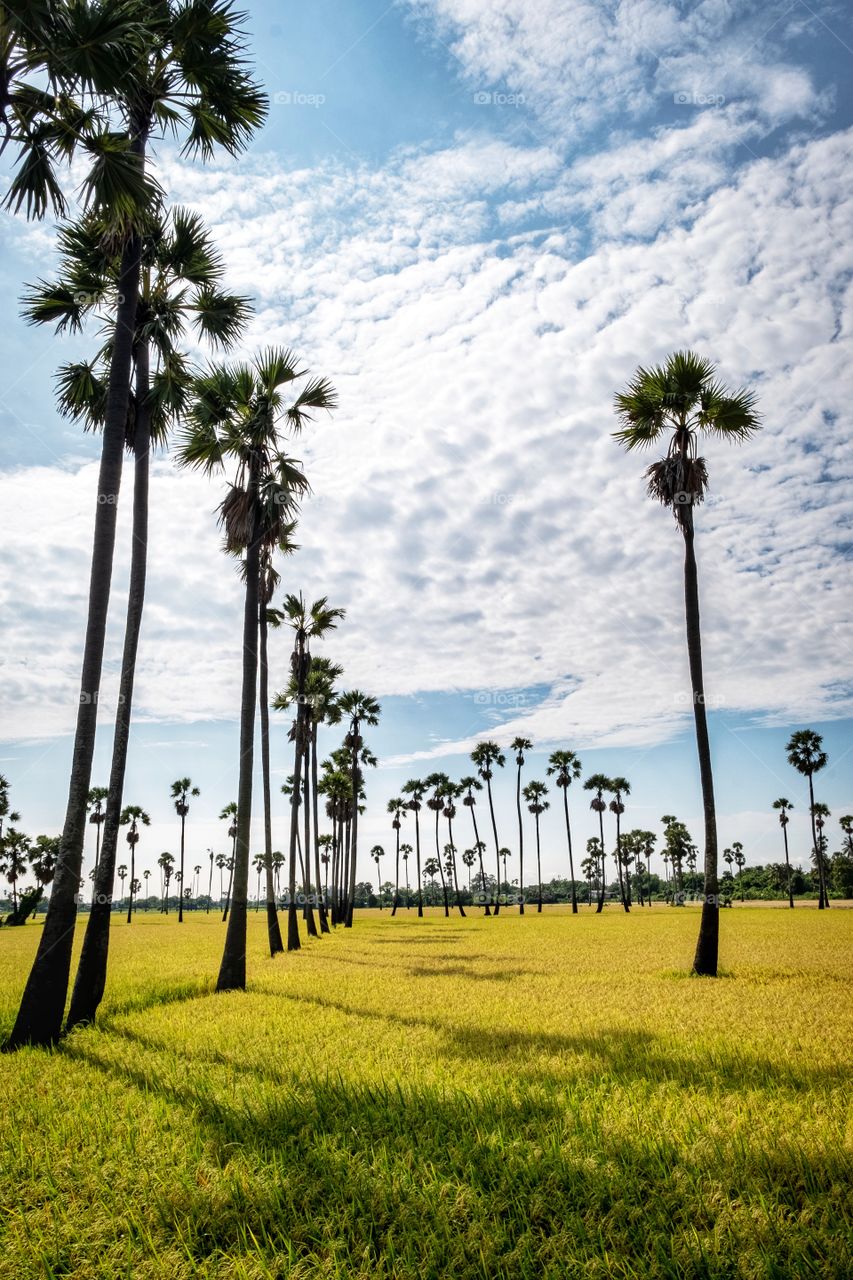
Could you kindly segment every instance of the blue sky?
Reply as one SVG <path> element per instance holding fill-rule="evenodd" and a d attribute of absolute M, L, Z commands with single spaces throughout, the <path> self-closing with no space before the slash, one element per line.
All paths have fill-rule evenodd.
<path fill-rule="evenodd" d="M 851 811 L 850 441 L 853 23 L 843 4 L 596 4 L 575 0 L 402 0 L 398 4 L 321 2 L 308 6 L 251 5 L 255 61 L 272 99 L 269 120 L 242 161 L 189 167 L 164 144 L 157 165 L 175 200 L 202 211 L 225 253 L 230 283 L 253 296 L 258 310 L 245 349 L 286 342 L 339 387 L 341 409 L 300 445 L 314 485 L 286 585 L 346 605 L 349 618 L 326 650 L 346 665 L 348 681 L 383 698 L 364 844 L 391 843 L 383 806 L 406 777 L 440 768 L 458 777 L 477 736 L 534 738 L 528 776 L 541 776 L 548 750 L 570 744 L 592 768 L 625 774 L 634 786 L 627 820 L 645 826 L 674 810 L 700 835 L 700 810 L 686 689 L 679 540 L 670 519 L 645 499 L 639 460 L 622 456 L 610 439 L 612 395 L 638 364 L 691 344 L 718 360 L 725 380 L 755 387 L 766 420 L 762 435 L 741 451 L 708 446 L 713 491 L 701 518 L 698 551 L 722 842 L 742 839 L 751 862 L 780 856 L 770 801 L 785 793 L 804 811 L 804 793 L 783 759 L 791 728 L 818 725 L 831 753 L 820 791 L 837 814 Z M 54 414 L 50 381 L 56 365 L 92 345 L 29 329 L 7 310 L 0 400 L 0 508 L 3 527 L 0 762 L 28 830 L 56 830 L 62 821 L 83 620 L 97 443 Z M 127 798 L 147 805 L 154 820 L 141 861 L 174 844 L 167 785 L 187 771 L 203 789 L 193 813 L 191 849 L 223 845 L 215 814 L 235 793 L 240 591 L 217 549 L 214 489 L 160 459 L 152 487 L 152 567 Z M 8 299 L 51 266 L 52 230 L 3 216 L 2 286 Z M 95 781 L 106 776 L 110 749 L 109 694 L 117 678 L 129 511 L 124 503 Z M 563 870 L 562 832 L 553 813 L 544 820 L 546 872 Z M 508 777 L 498 807 L 509 844 L 514 802 Z M 584 799 L 575 797 L 579 839 L 594 832 Z M 276 769 L 289 773 L 283 726 L 277 728 Z"/>

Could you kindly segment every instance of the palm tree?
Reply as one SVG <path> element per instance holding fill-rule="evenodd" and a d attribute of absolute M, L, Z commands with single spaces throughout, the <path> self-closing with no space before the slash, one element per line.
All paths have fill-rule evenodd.
<path fill-rule="evenodd" d="M 486 848 L 485 843 L 480 840 L 476 817 L 476 798 L 473 792 L 482 790 L 482 783 L 477 776 L 469 775 L 461 778 L 460 785 L 465 791 L 462 804 L 470 810 L 475 837 L 475 851 L 479 860 L 480 881 L 483 894 L 484 915 L 491 915 L 489 903 L 485 900 L 486 890 L 486 881 L 483 863 L 483 853 Z"/>
<path fill-rule="evenodd" d="M 227 891 L 224 897 L 222 921 L 227 922 L 230 907 L 234 869 L 236 861 L 236 849 L 238 834 L 238 802 L 229 802 L 222 810 L 219 816 L 220 820 L 228 822 L 227 834 L 232 843 L 230 859 L 220 854 L 221 862 L 217 858 L 217 864 L 222 872 L 223 867 L 229 871 L 229 878 Z"/>
<path fill-rule="evenodd" d="M 131 860 L 130 879 L 131 883 L 127 917 L 127 923 L 131 923 L 134 891 L 133 886 L 136 881 L 135 872 L 135 852 L 139 837 L 138 827 L 151 825 L 149 815 L 139 806 L 131 805 L 123 809 L 120 816 L 120 824 L 129 826 L 126 840 L 130 848 Z"/>
<path fill-rule="evenodd" d="M 210 913 L 212 902 L 212 881 L 215 858 L 214 851 L 209 847 L 207 851 L 209 860 L 209 883 L 207 899 L 206 914 Z"/>
<path fill-rule="evenodd" d="M 652 464 L 646 471 L 649 494 L 673 511 L 685 548 L 684 575 L 686 634 L 705 823 L 704 900 L 693 970 L 698 975 L 717 975 L 719 940 L 716 815 L 702 661 L 697 569 L 694 548 L 694 507 L 703 501 L 708 481 L 706 462 L 697 452 L 700 434 L 717 436 L 734 443 L 744 442 L 761 427 L 753 393 L 743 390 L 732 393 L 716 380 L 714 363 L 688 351 L 673 353 L 662 366 L 638 369 L 627 389 L 616 396 L 615 405 L 621 427 L 614 437 L 629 450 L 650 446 L 665 434 L 669 436 L 666 458 Z"/>
<path fill-rule="evenodd" d="M 572 913 L 577 914 L 578 908 L 573 866 L 572 839 L 568 803 L 568 789 L 572 781 L 580 778 L 582 769 L 580 758 L 572 751 L 567 749 L 560 749 L 551 753 L 546 771 L 548 776 L 555 775 L 555 785 L 562 791 L 568 849 L 571 889 Z"/>
<path fill-rule="evenodd" d="M 453 835 L 452 823 L 457 813 L 456 801 L 462 798 L 465 789 L 461 783 L 457 784 L 447 779 L 442 787 L 443 813 L 448 823 L 449 844 L 444 849 L 450 851 L 448 859 L 451 871 L 451 879 L 455 890 L 457 907 L 461 917 L 465 918 L 466 914 L 463 905 L 458 879 L 458 873 L 455 855 L 456 850 Z"/>
<path fill-rule="evenodd" d="M 809 781 L 809 807 L 811 820 L 815 863 L 818 871 L 819 893 L 819 909 L 824 909 L 829 906 L 822 852 L 819 848 L 817 827 L 815 822 L 814 775 L 825 767 L 828 761 L 827 753 L 823 749 L 823 738 L 814 731 L 806 729 L 793 733 L 786 746 L 788 763 Z"/>
<path fill-rule="evenodd" d="M 743 853 L 743 847 L 742 842 L 736 841 L 732 843 L 732 848 L 735 863 L 738 867 L 738 874 L 740 882 L 742 903 L 745 899 L 742 873 L 746 862 L 745 856 Z M 688 853 L 688 866 L 690 857 Z"/>
<path fill-rule="evenodd" d="M 428 788 L 425 782 L 415 779 L 406 782 L 401 789 L 403 795 L 409 797 L 407 801 L 407 807 L 415 816 L 416 879 L 418 887 L 418 908 L 417 913 L 419 917 L 423 917 L 423 903 L 421 857 L 419 826 L 419 814 Z"/>
<path fill-rule="evenodd" d="M 507 860 L 511 855 L 509 848 L 502 846 L 499 850 L 499 856 L 503 862 L 503 883 L 508 891 L 510 887 L 507 870 Z M 499 883 L 498 888 L 498 896 L 500 896 L 501 885 Z"/>
<path fill-rule="evenodd" d="M 341 695 L 339 705 L 342 716 L 349 719 L 349 729 L 343 743 L 350 756 L 350 777 L 352 797 L 352 812 L 350 832 L 350 879 L 347 897 L 345 927 L 352 928 L 355 893 L 359 804 L 361 796 L 363 776 L 360 766 L 360 753 L 364 743 L 361 734 L 361 725 L 375 726 L 379 722 L 380 706 L 376 699 L 358 690 L 352 690 Z"/>
<path fill-rule="evenodd" d="M 645 867 L 646 873 L 649 877 L 648 888 L 648 904 L 650 909 L 652 904 L 650 876 L 651 878 L 651 871 L 650 860 L 654 851 L 654 847 L 657 841 L 657 837 L 654 832 L 646 831 L 641 831 L 642 843 L 642 849 L 645 859 Z"/>
<path fill-rule="evenodd" d="M 124 883 L 128 873 L 127 865 L 121 864 L 117 869 L 117 874 L 121 882 L 121 898 L 124 899 Z"/>
<path fill-rule="evenodd" d="M 408 861 L 409 857 L 413 851 L 413 847 L 409 843 L 404 843 L 401 847 L 401 854 L 404 865 L 406 893 L 406 908 L 409 909 L 411 905 L 410 900 L 409 879 L 408 872 Z"/>
<path fill-rule="evenodd" d="M 181 820 L 180 835 L 180 854 L 179 865 L 181 878 L 183 881 L 184 865 L 185 835 L 185 824 L 189 809 L 189 798 L 200 796 L 200 789 L 193 785 L 190 778 L 184 777 L 173 782 L 171 789 L 171 797 L 174 803 L 175 810 Z M 178 922 L 183 923 L 183 903 L 182 898 L 179 902 Z"/>
<path fill-rule="evenodd" d="M 401 847 L 400 840 L 400 831 L 407 806 L 401 798 L 397 797 L 389 800 L 387 804 L 387 811 L 392 817 L 392 828 L 395 833 L 395 887 L 392 911 L 392 918 L 397 913 L 399 896 L 399 868 Z"/>
<path fill-rule="evenodd" d="M 198 910 L 198 905 L 200 885 L 200 875 L 203 867 L 199 864 L 194 866 L 193 870 L 194 874 L 193 894 L 191 895 L 195 902 L 194 910 Z"/>
<path fill-rule="evenodd" d="M 439 821 L 444 805 L 444 790 L 450 779 L 440 770 L 427 776 L 424 783 L 432 790 L 432 794 L 427 801 L 427 806 L 435 813 L 435 842 L 436 856 L 442 889 L 445 917 L 449 917 L 449 907 L 446 883 L 441 855 L 439 832 Z"/>
<path fill-rule="evenodd" d="M 530 781 L 523 790 L 523 795 L 528 807 L 529 812 L 533 814 L 535 819 L 537 866 L 538 880 L 538 899 L 537 912 L 542 913 L 541 851 L 540 846 L 540 815 L 549 808 L 549 803 L 544 797 L 548 794 L 548 789 L 545 783 L 538 781 Z"/>
<path fill-rule="evenodd" d="M 602 858 L 602 847 L 598 836 L 587 839 L 586 847 L 588 856 L 581 863 L 581 868 L 587 880 L 588 888 L 588 906 L 592 906 L 593 883 L 600 878 Z"/>
<path fill-rule="evenodd" d="M 783 835 L 788 896 L 790 909 L 794 908 L 791 873 L 787 832 L 787 827 L 790 820 L 788 815 L 793 806 L 786 798 L 781 797 L 774 801 L 772 806 L 779 814 L 779 821 Z"/>
<path fill-rule="evenodd" d="M 293 629 L 294 643 L 291 659 L 292 680 L 289 689 L 276 696 L 273 705 L 280 709 L 296 704 L 296 718 L 290 735 L 294 743 L 294 762 L 289 859 L 288 951 L 300 949 L 296 896 L 296 861 L 300 798 L 305 794 L 305 860 L 307 865 L 306 890 L 310 893 L 310 807 L 307 786 L 309 781 L 307 764 L 311 745 L 311 729 L 308 698 L 306 693 L 312 662 L 310 648 L 311 640 L 321 638 L 334 628 L 345 615 L 345 610 L 329 607 L 326 596 L 314 601 L 309 609 L 301 594 L 287 594 L 283 602 L 281 617 Z M 317 932 L 310 905 L 307 914 L 309 935 L 315 936 Z"/>
<path fill-rule="evenodd" d="M 621 841 L 621 817 L 625 810 L 622 797 L 630 794 L 630 785 L 626 779 L 621 776 L 611 780 L 608 790 L 612 793 L 614 798 L 609 805 L 610 811 L 616 815 L 616 856 L 618 879 L 622 904 L 626 913 L 630 911 L 629 886 L 623 882 L 623 857 Z"/>
<path fill-rule="evenodd" d="M 532 741 L 523 737 L 517 737 L 510 743 L 510 751 L 515 752 L 517 769 L 516 790 L 516 801 L 519 836 L 519 908 L 520 914 L 524 914 L 524 891 L 523 858 L 524 854 L 521 779 L 521 771 L 525 761 L 525 752 L 533 749 Z"/>
<path fill-rule="evenodd" d="M 90 811 L 88 822 L 95 826 L 96 836 L 96 844 L 94 872 L 97 876 L 100 854 L 100 845 L 101 827 L 105 819 L 105 805 L 108 795 L 108 789 L 103 787 L 94 787 L 89 790 L 87 801 L 87 807 Z"/>
<path fill-rule="evenodd" d="M 26 872 L 32 848 L 29 838 L 22 832 L 10 826 L 0 842 L 0 871 L 6 878 L 12 890 L 13 915 L 16 916 L 18 908 L 17 884 L 21 876 Z"/>
<path fill-rule="evenodd" d="M 476 768 L 479 776 L 486 783 L 493 834 L 495 843 L 497 879 L 500 885 L 500 849 L 497 830 L 491 785 L 491 781 L 496 767 L 501 768 L 505 766 L 505 757 L 496 743 L 492 741 L 484 741 L 477 744 L 470 757 Z M 499 915 L 499 903 L 495 902 L 494 907 L 494 916 Z"/>
<path fill-rule="evenodd" d="M 144 881 L 146 898 L 145 911 L 148 912 L 148 883 L 151 873 L 150 869 L 146 869 L 142 872 Z"/>
<path fill-rule="evenodd" d="M 462 855 L 462 860 L 468 871 L 468 889 L 470 895 L 471 889 L 471 870 L 476 861 L 476 852 L 472 849 L 466 849 Z"/>
<path fill-rule="evenodd" d="M 54 885 L 38 949 L 8 1046 L 54 1043 L 58 1038 L 67 994 L 95 736 L 128 409 L 144 236 L 159 191 L 146 174 L 146 149 L 151 134 L 186 128 L 185 152 L 209 158 L 218 144 L 233 155 L 240 151 L 266 115 L 266 98 L 247 72 L 242 16 L 229 6 L 219 6 L 214 15 L 208 0 L 167 0 L 155 6 L 132 6 L 134 37 L 113 65 L 114 75 L 93 87 L 105 110 L 91 113 L 86 148 L 95 161 L 83 186 L 93 215 L 102 218 L 105 232 L 120 245 L 115 317 L 109 342 L 111 354 L 105 406 L 85 642 L 69 792 Z M 49 165 L 32 163 L 47 155 L 43 135 L 30 129 L 24 162 L 9 190 L 10 200 L 44 212 L 50 187 Z M 90 56 L 99 39 L 90 34 L 85 56 Z M 100 992 L 88 991 L 88 1003 L 98 1005 Z M 90 108 L 89 86 L 80 102 Z"/>
<path fill-rule="evenodd" d="M 282 417 L 294 433 L 302 430 L 313 410 L 333 408 L 336 395 L 324 379 L 307 379 L 290 351 L 269 350 L 250 363 L 231 368 L 212 368 L 195 382 L 188 427 L 179 452 L 179 464 L 213 473 L 221 470 L 228 458 L 237 462 L 236 476 L 218 510 L 229 554 L 245 554 L 245 589 L 237 827 L 233 902 L 216 990 L 244 989 L 246 977 L 246 940 L 255 714 L 257 695 L 261 555 L 266 531 L 273 522 L 271 513 L 290 516 L 309 485 L 299 465 L 284 455 L 277 422 Z M 302 380 L 302 390 L 285 409 L 282 389 Z"/>
<path fill-rule="evenodd" d="M 433 890 L 435 889 L 435 876 L 440 870 L 440 861 L 434 857 L 432 857 L 424 863 L 423 870 L 423 877 L 430 877 L 430 884 Z"/>
<path fill-rule="evenodd" d="M 382 899 L 380 870 L 380 860 L 385 854 L 384 848 L 377 844 L 372 847 L 370 854 L 376 865 L 377 871 L 377 893 L 380 911 L 383 906 Z"/>
<path fill-rule="evenodd" d="M 603 825 L 603 815 L 607 806 L 603 798 L 603 792 L 612 790 L 611 780 L 605 774 L 597 773 L 590 776 L 584 783 L 584 789 L 595 793 L 589 807 L 598 814 L 600 833 L 600 855 L 602 861 L 596 914 L 603 911 L 606 880 L 605 859 L 605 849 Z"/>
<path fill-rule="evenodd" d="M 168 852 L 164 852 L 157 858 L 158 865 L 161 869 L 163 888 L 161 907 L 161 913 L 168 914 L 168 909 L 169 887 L 172 875 L 174 863 L 174 858 L 172 854 Z"/>
<path fill-rule="evenodd" d="M 255 911 L 259 911 L 260 897 L 261 875 L 265 868 L 266 864 L 265 855 L 259 854 L 252 860 L 252 864 L 257 874 L 256 897 Z"/>
<path fill-rule="evenodd" d="M 817 835 L 816 846 L 818 853 L 817 863 L 819 875 L 819 884 L 822 880 L 825 903 L 829 907 L 828 882 L 828 876 L 826 870 L 826 862 L 827 840 L 823 833 L 826 821 L 832 815 L 826 803 L 817 802 L 812 807 L 812 815 Z"/>

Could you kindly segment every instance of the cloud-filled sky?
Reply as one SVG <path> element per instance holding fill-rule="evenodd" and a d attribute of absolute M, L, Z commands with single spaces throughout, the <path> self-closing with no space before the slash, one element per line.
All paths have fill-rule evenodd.
<path fill-rule="evenodd" d="M 778 793 L 804 799 L 784 759 L 785 731 L 811 722 L 825 729 L 832 754 L 824 792 L 838 814 L 851 810 L 850 446 L 853 105 L 853 25 L 843 4 L 539 0 L 405 0 L 392 4 L 321 0 L 301 12 L 274 2 L 251 6 L 255 58 L 272 100 L 269 122 L 244 158 L 191 167 L 161 144 L 156 167 L 173 200 L 201 211 L 226 256 L 228 283 L 256 300 L 245 352 L 284 343 L 337 385 L 341 408 L 294 444 L 313 481 L 286 584 L 347 607 L 347 621 L 327 646 L 354 684 L 384 699 L 364 841 L 391 843 L 383 805 L 407 775 L 436 768 L 466 773 L 465 752 L 486 731 L 504 742 L 521 731 L 537 743 L 528 776 L 541 775 L 549 748 L 571 744 L 594 767 L 626 774 L 634 783 L 629 821 L 646 826 L 673 808 L 700 834 L 683 629 L 680 540 L 672 519 L 644 496 L 643 458 L 623 454 L 613 441 L 612 396 L 637 366 L 689 345 L 712 357 L 726 382 L 756 390 L 765 428 L 742 449 L 709 442 L 710 500 L 699 516 L 698 546 L 706 663 L 724 841 L 742 838 L 753 862 L 780 856 L 766 809 Z M 9 306 L 2 360 L 0 467 L 2 646 L 0 653 L 0 762 L 29 830 L 60 826 L 76 699 L 98 444 L 54 413 L 51 372 L 88 343 L 28 329 Z M 167 796 L 170 779 L 189 770 L 203 788 L 192 838 L 200 851 L 223 840 L 214 816 L 235 790 L 240 626 L 240 586 L 220 553 L 213 515 L 216 486 L 176 471 L 164 455 L 152 479 L 151 567 L 127 797 L 151 808 L 150 862 L 174 841 Z M 52 229 L 3 219 L 5 296 L 50 269 Z M 105 777 L 120 647 L 129 516 L 127 469 L 96 773 Z M 549 814 L 545 870 L 563 871 L 559 826 Z M 277 769 L 288 773 L 284 725 L 277 728 Z M 580 837 L 593 832 L 585 801 L 576 798 Z M 499 812 L 512 822 L 510 779 Z M 274 648 L 284 682 L 286 640 Z"/>

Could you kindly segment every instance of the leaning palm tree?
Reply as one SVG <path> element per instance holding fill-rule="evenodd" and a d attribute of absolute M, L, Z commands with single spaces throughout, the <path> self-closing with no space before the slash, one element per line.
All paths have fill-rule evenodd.
<path fill-rule="evenodd" d="M 779 814 L 779 821 L 783 835 L 786 871 L 787 889 L 790 909 L 794 908 L 794 904 L 788 842 L 787 829 L 790 820 L 789 813 L 793 806 L 786 798 L 781 797 L 774 801 L 772 806 Z"/>
<path fill-rule="evenodd" d="M 499 888 L 500 882 L 500 851 L 491 785 L 495 767 L 502 768 L 505 764 L 505 757 L 496 743 L 492 741 L 484 741 L 477 744 L 471 753 L 470 757 L 476 768 L 479 776 L 486 783 L 491 821 L 495 845 L 497 882 Z M 499 902 L 494 903 L 494 916 L 499 914 Z"/>
<path fill-rule="evenodd" d="M 814 857 L 818 873 L 819 893 L 819 909 L 824 909 L 829 906 L 826 886 L 822 852 L 819 847 L 817 828 L 815 818 L 814 775 L 825 767 L 828 761 L 827 753 L 823 749 L 823 738 L 814 731 L 806 729 L 793 733 L 785 747 L 789 764 L 808 780 L 809 790 L 809 806 L 812 830 Z"/>
<path fill-rule="evenodd" d="M 186 818 L 189 812 L 189 799 L 200 795 L 200 789 L 193 785 L 190 778 L 184 777 L 173 782 L 171 789 L 171 796 L 176 812 L 180 819 L 180 847 L 179 868 L 182 882 L 184 871 L 185 835 L 185 828 Z M 183 895 L 179 901 L 178 923 L 183 923 Z"/>
<path fill-rule="evenodd" d="M 334 391 L 325 379 L 308 379 L 290 351 L 268 350 L 251 363 L 232 367 L 213 367 L 195 381 L 188 422 L 178 455 L 180 465 L 219 473 L 230 459 L 236 463 L 236 474 L 218 511 L 228 553 L 245 555 L 238 806 L 233 901 L 216 990 L 244 989 L 246 978 L 246 939 L 253 777 L 255 713 L 257 696 L 261 553 L 265 529 L 277 508 L 290 517 L 309 485 L 300 465 L 285 455 L 278 425 L 282 419 L 292 431 L 299 432 L 310 419 L 312 410 L 330 410 L 336 403 Z M 284 389 L 301 382 L 303 388 L 287 406 L 284 401 Z"/>
<path fill-rule="evenodd" d="M 146 826 L 150 825 L 149 815 L 139 806 L 131 805 L 125 807 L 120 816 L 120 823 L 129 827 L 126 840 L 130 848 L 131 863 L 130 872 L 130 893 L 128 905 L 127 920 L 128 925 L 132 920 L 132 915 L 134 891 L 133 887 L 136 882 L 135 867 L 136 846 L 140 838 L 138 829 L 140 825 Z"/>
<path fill-rule="evenodd" d="M 532 750 L 533 744 L 531 740 L 518 736 L 510 743 L 510 751 L 514 752 L 517 766 L 516 789 L 516 802 L 519 838 L 519 908 L 520 914 L 524 915 L 524 867 L 523 860 L 524 856 L 521 775 L 522 768 L 525 762 L 525 752 Z"/>
<path fill-rule="evenodd" d="M 580 778 L 582 770 L 581 761 L 575 753 L 567 749 L 561 749 L 553 752 L 550 756 L 546 774 L 555 776 L 555 784 L 562 792 L 568 849 L 571 889 L 572 913 L 577 914 L 578 908 L 573 866 L 572 840 L 568 802 L 568 789 L 572 781 Z"/>
<path fill-rule="evenodd" d="M 596 914 L 603 912 L 606 881 L 604 832 L 603 827 L 603 815 L 607 806 L 602 793 L 611 790 L 611 781 L 608 776 L 601 773 L 597 773 L 590 776 L 584 783 L 584 789 L 593 792 L 593 798 L 590 803 L 590 808 L 598 814 L 599 822 L 599 846 L 601 861 L 597 907 Z M 588 842 L 587 849 L 590 851 Z"/>
<path fill-rule="evenodd" d="M 419 823 L 419 813 L 428 789 L 426 783 L 416 779 L 412 779 L 406 782 L 401 789 L 403 795 L 408 797 L 406 803 L 409 810 L 414 813 L 415 821 L 416 880 L 418 887 L 418 896 L 417 913 L 419 917 L 423 917 L 423 896 Z"/>
<path fill-rule="evenodd" d="M 753 393 L 745 390 L 730 392 L 716 380 L 713 363 L 688 351 L 672 354 L 662 366 L 638 369 L 627 389 L 616 396 L 615 405 L 621 426 L 614 436 L 629 450 L 651 446 L 665 435 L 669 437 L 666 457 L 652 464 L 646 472 L 649 494 L 673 511 L 685 547 L 684 580 L 687 644 L 705 823 L 704 899 L 693 969 L 697 975 L 716 976 L 718 968 L 719 921 L 716 814 L 702 660 L 697 569 L 694 548 L 694 508 L 703 501 L 709 478 L 705 461 L 698 453 L 698 439 L 703 433 L 737 443 L 745 441 L 761 427 Z"/>
<path fill-rule="evenodd" d="M 401 798 L 396 797 L 389 800 L 387 804 L 387 812 L 392 818 L 392 828 L 395 834 L 395 886 L 392 910 L 392 917 L 396 914 L 399 903 L 399 868 L 401 847 L 400 836 L 402 821 L 406 811 L 406 804 Z"/>
<path fill-rule="evenodd" d="M 535 822 L 538 886 L 538 899 L 537 912 L 541 914 L 543 905 L 542 899 L 540 828 L 540 815 L 549 808 L 549 802 L 544 798 L 548 791 L 546 784 L 540 781 L 531 781 L 523 788 L 523 796 L 526 802 L 530 813 L 534 815 Z"/>
<path fill-rule="evenodd" d="M 208 160 L 218 145 L 236 155 L 266 116 L 266 97 L 247 73 L 242 15 L 228 5 L 211 6 L 210 0 L 165 0 L 153 6 L 133 5 L 126 11 L 137 34 L 124 49 L 111 82 L 80 90 L 82 111 L 95 111 L 85 146 L 93 162 L 83 189 L 93 215 L 103 219 L 106 233 L 120 249 L 116 308 L 109 338 L 111 356 L 105 407 L 80 693 L 67 806 L 53 889 L 38 949 L 8 1046 L 54 1043 L 60 1034 L 69 978 L 85 828 L 86 800 L 90 785 L 117 523 L 117 513 L 129 404 L 132 360 L 144 238 L 159 192 L 146 173 L 148 141 L 161 133 L 186 133 L 184 151 Z M 43 136 L 30 128 L 24 147 L 25 158 L 9 192 L 12 203 L 46 208 L 50 163 Z M 78 58 L 91 57 L 99 38 L 92 34 Z M 61 134 L 54 134 L 54 148 L 61 145 Z"/>
<path fill-rule="evenodd" d="M 351 690 L 341 695 L 339 705 L 342 716 L 350 721 L 344 745 L 349 754 L 350 777 L 352 792 L 352 811 L 350 831 L 350 851 L 349 882 L 346 905 L 345 928 L 352 928 L 355 895 L 359 804 L 362 793 L 363 775 L 360 766 L 363 761 L 361 729 L 363 725 L 374 726 L 379 723 L 380 705 L 375 698 L 358 690 Z"/>

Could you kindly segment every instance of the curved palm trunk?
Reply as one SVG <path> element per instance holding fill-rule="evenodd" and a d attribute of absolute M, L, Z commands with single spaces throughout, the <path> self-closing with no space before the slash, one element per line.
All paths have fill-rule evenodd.
<path fill-rule="evenodd" d="M 783 824 L 783 833 L 785 856 L 787 879 L 787 886 L 790 909 L 794 909 L 794 900 L 792 890 L 792 884 L 787 833 L 787 824 Z"/>
<path fill-rule="evenodd" d="M 414 808 L 415 820 L 416 848 L 416 864 L 418 891 L 418 898 L 417 911 L 418 917 L 423 917 L 423 893 L 421 863 L 421 855 L 419 829 L 419 810 Z"/>
<path fill-rule="evenodd" d="M 95 825 L 96 827 L 96 852 L 94 868 L 94 872 L 97 873 L 98 866 L 100 858 L 100 828 L 101 824 L 99 820 Z"/>
<path fill-rule="evenodd" d="M 516 801 L 519 833 L 519 913 L 524 915 L 524 887 L 523 864 L 524 853 L 523 830 L 523 819 L 521 801 L 521 765 L 517 766 L 517 774 Z M 541 910 L 541 901 L 538 909 Z M 541 885 L 540 887 L 540 899 L 541 897 Z"/>
<path fill-rule="evenodd" d="M 232 873 L 232 898 L 222 959 L 217 981 L 217 991 L 244 989 L 246 982 L 246 948 L 253 777 L 255 716 L 258 676 L 259 542 L 256 514 L 253 518 L 252 534 L 246 550 L 246 584 L 243 627 L 243 646 L 237 827 Z M 256 506 L 259 477 L 257 462 L 253 458 L 250 474 L 250 499 L 253 512 Z"/>
<path fill-rule="evenodd" d="M 322 891 L 322 878 L 320 848 L 318 775 L 317 756 L 317 743 L 318 727 L 317 720 L 312 716 L 310 748 L 311 752 L 311 797 L 313 816 L 315 876 L 317 885 L 318 903 L 318 913 L 321 933 L 330 933 L 328 922 L 325 899 L 328 895 Z"/>
<path fill-rule="evenodd" d="M 261 736 L 262 780 L 264 815 L 264 863 L 268 941 L 271 957 L 284 951 L 276 905 L 272 863 L 271 789 L 268 673 L 268 626 L 265 600 L 259 606 L 259 707 Z"/>
<path fill-rule="evenodd" d="M 571 896 L 572 910 L 573 914 L 578 914 L 578 908 L 573 867 L 573 857 L 571 832 L 568 803 L 568 787 L 563 788 L 564 800 L 564 810 L 567 835 L 569 863 L 571 882 Z"/>
<path fill-rule="evenodd" d="M 716 817 L 712 767 L 705 702 L 701 647 L 701 637 L 697 569 L 695 556 L 692 514 L 688 507 L 682 526 L 685 546 L 684 578 L 685 582 L 685 609 L 688 655 L 693 697 L 694 715 L 703 803 L 705 835 L 704 864 L 704 895 L 698 940 L 693 965 L 693 973 L 704 976 L 717 976 L 719 941 L 719 903 Z"/>
<path fill-rule="evenodd" d="M 105 812 L 104 833 L 94 885 L 93 897 L 66 1022 L 66 1030 L 94 1020 L 105 989 L 108 965 L 111 905 L 132 709 L 136 661 L 143 613 L 147 568 L 149 493 L 150 407 L 148 403 L 149 375 L 149 353 L 147 344 L 141 342 L 135 350 L 137 416 L 134 440 L 134 477 L 131 560 L 121 674 L 115 723 L 110 777 Z"/>
<path fill-rule="evenodd" d="M 501 876 L 500 869 L 500 849 L 493 803 L 490 778 L 486 778 L 488 800 L 496 852 L 497 889 L 496 898 L 494 905 L 494 915 L 499 916 L 500 905 L 498 900 L 500 893 Z"/>
<path fill-rule="evenodd" d="M 53 885 L 37 951 L 7 1048 L 16 1048 L 24 1044 L 50 1045 L 59 1039 L 70 976 L 71 956 L 78 901 L 88 795 L 90 787 L 108 607 L 109 602 L 128 407 L 134 329 L 140 278 L 139 239 L 131 235 L 122 255 L 118 289 L 120 300 L 116 314 L 99 473 L 81 683 L 66 812 Z M 145 137 L 141 134 L 131 145 L 144 164 Z"/>
<path fill-rule="evenodd" d="M 231 902 L 232 890 L 236 860 L 237 835 L 232 840 L 232 846 L 231 865 L 229 869 L 229 873 L 228 884 L 224 900 L 222 921 L 227 923 Z"/>

